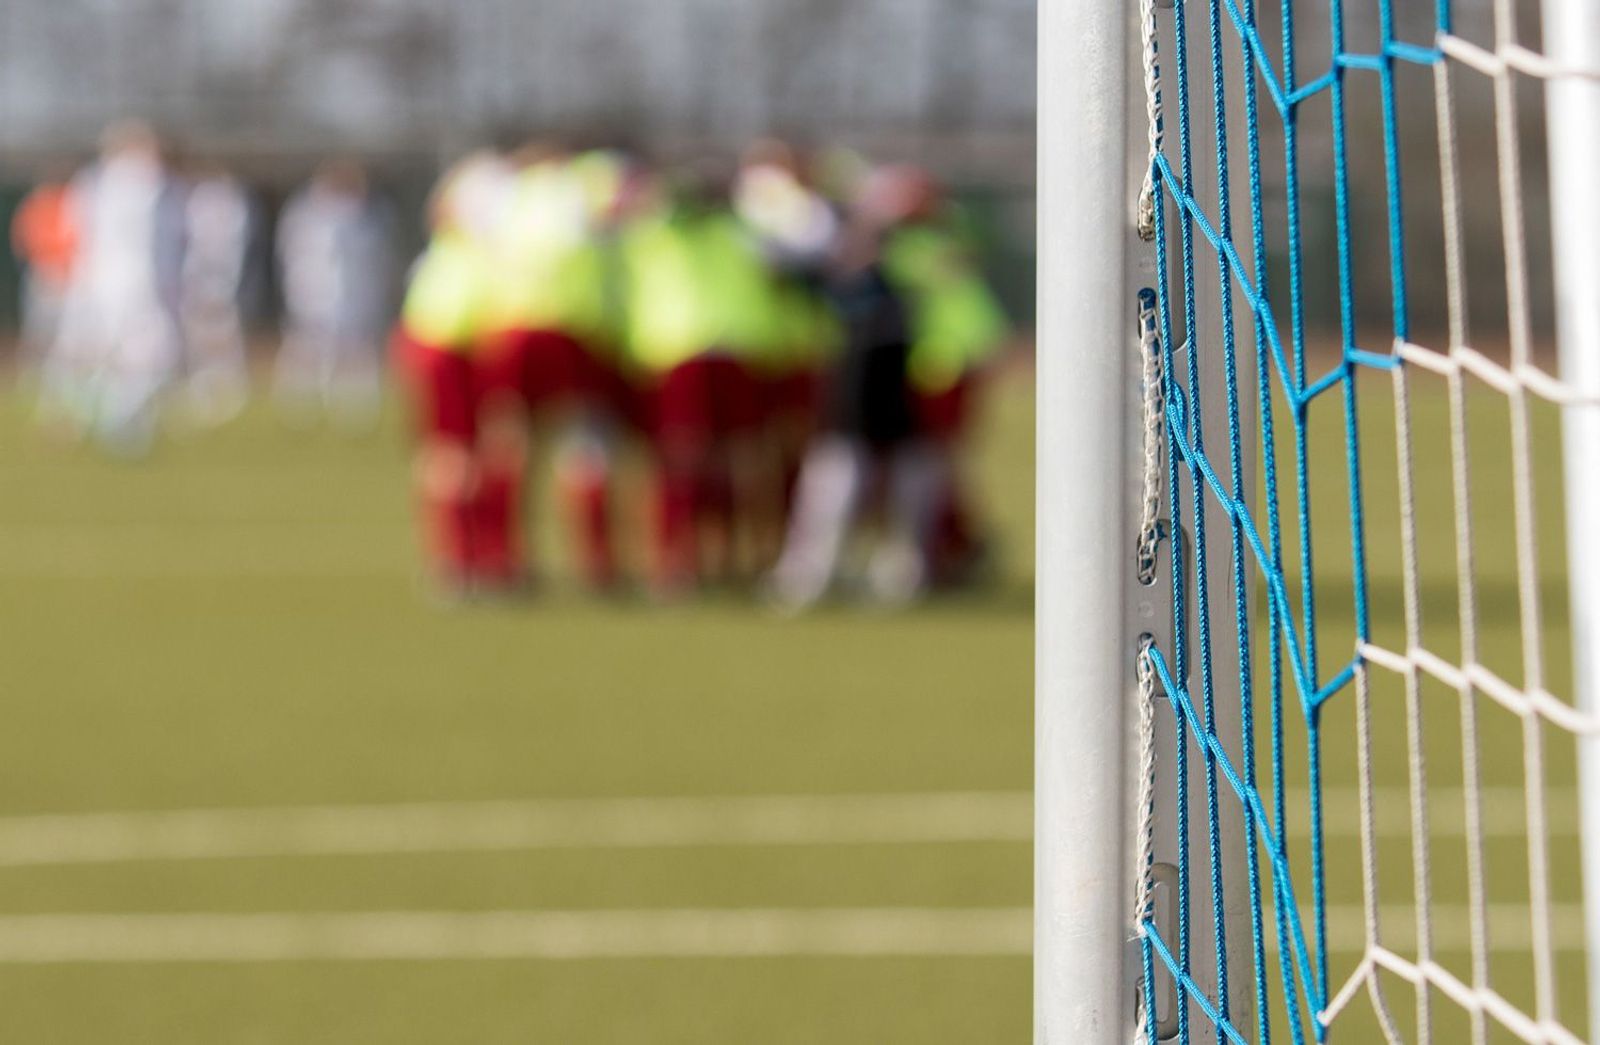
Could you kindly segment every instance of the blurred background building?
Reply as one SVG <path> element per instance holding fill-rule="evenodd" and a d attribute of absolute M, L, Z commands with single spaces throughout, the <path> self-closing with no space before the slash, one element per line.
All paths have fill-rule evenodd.
<path fill-rule="evenodd" d="M 877 158 L 923 161 L 955 186 L 987 235 L 988 262 L 1005 299 L 1025 323 L 1032 315 L 1034 0 L 509 0 L 136 0 L 15 0 L 0 11 L 0 210 L 10 210 L 21 188 L 49 161 L 84 157 L 100 129 L 117 116 L 141 115 L 197 153 L 226 159 L 262 188 L 281 192 L 328 152 L 365 152 L 409 215 L 443 160 L 483 141 L 559 131 L 583 142 L 619 141 L 669 156 L 735 148 L 755 134 L 772 133 L 863 148 Z M 1315 326 L 1335 326 L 1334 191 L 1325 93 L 1301 111 L 1301 161 L 1307 273 L 1309 321 Z M 1387 236 L 1381 149 L 1355 149 L 1349 162 L 1357 191 L 1351 194 L 1358 316 L 1387 316 Z M 1463 192 L 1473 306 L 1487 318 L 1505 310 L 1496 170 L 1468 170 Z M 1436 166 L 1415 160 L 1437 150 L 1429 72 L 1400 63 L 1397 74 L 1403 166 L 1411 199 L 1437 200 Z M 1543 163 L 1542 98 L 1533 90 L 1518 95 L 1529 229 L 1542 229 L 1549 205 Z M 1405 211 L 1405 230 L 1441 261 L 1407 272 L 1420 300 L 1442 301 L 1442 223 L 1436 207 L 1412 206 Z M 1456 117 L 1463 136 L 1492 134 L 1494 98 L 1482 77 L 1458 77 Z M 1326 20 L 1304 17 L 1297 29 L 1303 80 L 1327 68 Z M 1395 34 L 1410 43 L 1431 43 L 1432 6 L 1399 5 Z M 1280 152 L 1268 141 L 1263 163 L 1269 221 L 1283 220 Z M 1456 33 L 1488 43 L 1488 0 L 1458 4 Z M 1545 243 L 1532 242 L 1535 322 L 1547 323 L 1549 300 Z M 1352 121 L 1377 119 L 1380 99 L 1364 78 L 1348 100 Z M 0 321 L 15 321 L 14 270 L 0 260 Z M 1349 47 L 1371 50 L 1376 19 L 1351 19 Z M 1262 7 L 1263 34 L 1279 33 L 1270 3 Z M 1536 19 L 1528 14 L 1524 42 L 1538 48 Z"/>
<path fill-rule="evenodd" d="M 483 141 L 555 132 L 586 142 L 619 141 L 668 156 L 736 149 L 754 135 L 769 132 L 866 148 L 876 157 L 926 160 L 958 184 L 991 233 L 992 260 L 1013 307 L 1031 311 L 1034 56 L 1032 0 L 557 0 L 457 0 L 444 4 L 413 0 L 23 0 L 0 10 L 0 167 L 5 207 L 47 161 L 82 158 L 108 120 L 136 114 L 177 137 L 184 150 L 224 158 L 262 186 L 285 188 L 330 151 L 367 153 L 402 204 L 421 197 L 444 159 Z M 12 271 L 0 283 L 0 309 L 13 312 Z"/>
<path fill-rule="evenodd" d="M 243 155 L 288 156 L 359 147 L 395 156 L 438 155 L 500 130 L 536 128 L 692 147 L 697 143 L 733 144 L 772 130 L 936 155 L 982 176 L 1024 182 L 1031 178 L 1034 4 L 1028 0 L 623 0 L 541 0 L 537 5 L 509 0 L 262 0 L 244 5 L 226 0 L 38 0 L 11 4 L 0 18 L 0 142 L 10 153 L 76 149 L 112 116 L 134 113 L 183 130 L 197 145 Z"/>

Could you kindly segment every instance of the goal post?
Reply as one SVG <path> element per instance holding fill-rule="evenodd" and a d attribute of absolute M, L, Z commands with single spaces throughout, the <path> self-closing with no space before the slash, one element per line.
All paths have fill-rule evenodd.
<path fill-rule="evenodd" d="M 1041 0 L 1039 7 L 1039 262 L 1036 664 L 1035 1037 L 1036 1043 L 1511 1040 L 1572 1043 L 1586 958 L 1589 1029 L 1600 1042 L 1600 191 L 1600 5 L 1593 0 L 1453 1 L 1360 7 L 1336 0 Z M 1564 513 L 1568 606 L 1557 609 L 1547 550 Z M 1553 335 L 1538 302 L 1545 246 L 1554 270 Z M 1548 152 L 1550 215 L 1525 201 Z M 1467 271 L 1491 277 L 1479 300 L 1466 294 Z M 1319 328 L 1306 321 L 1311 296 L 1330 303 Z M 1322 228 L 1321 259 L 1309 263 L 1308 227 Z M 1530 111 L 1530 86 L 1542 92 L 1546 130 Z M 1543 13 L 1543 45 L 1534 48 L 1528 14 Z"/>
<path fill-rule="evenodd" d="M 1141 751 L 1139 657 L 1144 642 L 1171 653 L 1174 630 L 1173 567 L 1192 563 L 1197 529 L 1204 537 L 1205 583 L 1190 575 L 1182 629 L 1194 631 L 1198 591 L 1209 592 L 1210 632 L 1219 645 L 1235 648 L 1233 533 L 1225 509 L 1188 482 L 1175 503 L 1160 488 L 1160 548 L 1143 548 L 1140 541 L 1147 425 L 1166 421 L 1150 413 L 1150 346 L 1143 330 L 1159 283 L 1157 250 L 1140 224 L 1141 182 L 1150 157 L 1139 4 L 1041 2 L 1039 98 L 1038 563 L 1036 634 L 1036 1042 L 1127 1043 L 1136 1033 L 1147 994 L 1154 997 L 1162 1037 L 1182 1031 L 1191 1042 L 1222 1041 L 1222 1032 L 1202 1019 L 1185 1020 L 1199 998 L 1216 999 L 1224 964 L 1248 973 L 1250 942 L 1244 809 L 1196 732 L 1163 729 Z M 1177 931 L 1166 933 L 1167 959 L 1188 965 L 1182 990 L 1164 960 L 1145 961 L 1135 933 L 1136 869 L 1150 863 L 1152 917 L 1176 927 L 1181 887 L 1186 913 L 1181 957 Z M 1241 726 L 1235 653 L 1218 649 L 1215 658 L 1213 736 L 1238 764 Z M 1221 327 L 1223 283 L 1220 257 L 1195 251 L 1188 264 L 1196 327 Z M 1215 155 L 1215 103 L 1209 89 L 1193 96 L 1191 141 L 1198 156 Z M 1194 826 L 1183 848 L 1171 832 L 1155 835 L 1145 855 L 1136 836 L 1140 803 L 1152 804 L 1155 822 L 1171 826 L 1182 811 Z M 1227 400 L 1216 394 L 1200 405 L 1200 427 L 1217 438 L 1228 431 Z M 1230 1015 L 1247 1024 L 1253 1001 L 1248 974 L 1227 983 Z M 1196 359 L 1197 375 L 1207 391 L 1225 386 L 1224 356 L 1206 351 Z M 1220 918 L 1209 883 L 1213 843 L 1226 872 Z M 1196 201 L 1216 212 L 1221 178 L 1195 186 Z M 1210 27 L 1202 17 L 1186 24 L 1192 48 L 1202 48 Z M 1233 316 L 1250 314 L 1237 285 L 1229 284 Z M 1176 774 L 1181 740 L 1191 787 L 1182 790 Z M 1169 280 L 1183 284 L 1183 259 L 1166 257 Z M 1256 421 L 1252 403 L 1243 401 L 1237 419 L 1248 431 Z M 1166 365 L 1186 366 L 1187 347 L 1173 345 Z M 1237 65 L 1224 71 L 1225 84 L 1238 95 Z M 1241 482 L 1254 482 L 1254 461 L 1241 461 Z M 1219 952 L 1218 925 L 1233 926 Z M 1216 806 L 1208 805 L 1208 783 L 1217 786 Z"/>
<path fill-rule="evenodd" d="M 1125 1041 L 1131 1025 L 1128 932 L 1132 913 L 1127 782 L 1117 767 L 1129 739 L 1127 694 L 1134 670 L 1122 613 L 1131 558 L 1129 382 L 1137 374 L 1124 335 L 1130 331 L 1125 265 L 1130 231 L 1124 211 L 1130 169 L 1126 155 L 1132 98 L 1129 7 L 1122 3 L 1044 1 L 1039 4 L 1038 307 L 1035 857 L 1035 1041 L 1040 1045 L 1093 1045 Z"/>
<path fill-rule="evenodd" d="M 1590 0 L 1543 0 L 1544 32 L 1549 60 L 1568 75 L 1554 77 L 1547 88 L 1547 126 L 1570 131 L 1550 134 L 1550 193 L 1554 203 L 1552 229 L 1560 377 L 1577 399 L 1563 410 L 1563 443 L 1576 705 L 1589 716 L 1600 719 L 1600 192 L 1595 191 L 1600 174 L 1600 4 Z M 1579 755 L 1580 791 L 1591 1041 L 1600 1041 L 1600 735 L 1590 733 L 1581 743 Z M 1598 74 L 1591 77 L 1570 74 L 1586 70 Z"/>

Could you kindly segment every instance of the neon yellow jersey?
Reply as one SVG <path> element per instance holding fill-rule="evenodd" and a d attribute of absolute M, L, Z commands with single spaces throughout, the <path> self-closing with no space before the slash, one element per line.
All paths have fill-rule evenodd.
<path fill-rule="evenodd" d="M 496 237 L 494 279 L 497 327 L 530 329 L 557 329 L 592 340 L 602 340 L 609 332 L 605 258 L 592 220 L 587 187 L 571 164 L 552 162 L 533 166 L 519 175 L 500 234 Z"/>
<path fill-rule="evenodd" d="M 780 279 L 775 292 L 781 343 L 773 361 L 774 368 L 782 373 L 814 367 L 835 353 L 842 342 L 841 326 L 831 306 L 819 292 L 797 279 Z"/>
<path fill-rule="evenodd" d="M 626 161 L 620 154 L 609 150 L 600 149 L 583 152 L 571 160 L 570 169 L 583 190 L 590 220 L 597 224 L 605 222 L 611 215 L 623 191 L 627 173 Z"/>
<path fill-rule="evenodd" d="M 704 316 L 692 246 L 685 231 L 667 216 L 651 216 L 637 222 L 625 231 L 619 246 L 624 296 L 626 301 L 625 344 L 630 360 L 646 370 L 666 371 L 708 349 L 709 323 Z"/>
<path fill-rule="evenodd" d="M 493 325 L 492 267 L 486 252 L 467 235 L 454 231 L 442 231 L 434 236 L 412 271 L 402 308 L 402 323 L 408 334 L 427 345 L 459 352 L 471 352 Z"/>
<path fill-rule="evenodd" d="M 626 231 L 621 242 L 623 288 L 628 306 L 625 340 L 631 360 L 649 371 L 665 371 L 707 351 L 720 351 L 746 359 L 756 365 L 768 365 L 780 355 L 784 342 L 775 282 L 754 245 L 732 214 L 717 213 L 709 215 L 659 215 L 641 220 Z"/>
<path fill-rule="evenodd" d="M 907 226 L 891 234 L 883 250 L 886 276 L 908 303 L 912 342 L 909 361 L 910 379 L 923 391 L 935 393 L 949 389 L 969 371 L 993 355 L 1009 333 L 1010 323 L 1001 305 L 971 261 L 963 244 L 956 235 L 932 225 Z"/>
<path fill-rule="evenodd" d="M 695 230 L 697 260 L 701 270 L 701 291 L 718 330 L 714 345 L 757 366 L 773 364 L 785 347 L 785 333 L 777 281 L 755 243 L 732 212 L 720 212 L 700 219 Z"/>

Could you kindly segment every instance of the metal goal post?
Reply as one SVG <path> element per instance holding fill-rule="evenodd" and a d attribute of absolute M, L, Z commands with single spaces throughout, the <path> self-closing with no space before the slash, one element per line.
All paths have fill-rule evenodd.
<path fill-rule="evenodd" d="M 1133 941 L 1138 771 L 1136 661 L 1142 638 L 1170 642 L 1170 578 L 1152 588 L 1136 577 L 1142 408 L 1137 292 L 1155 280 L 1155 261 L 1137 229 L 1138 195 L 1148 160 L 1139 0 L 1039 0 L 1038 181 L 1039 192 L 1036 661 L 1035 1040 L 1038 1045 L 1121 1045 L 1133 1039 L 1139 1019 L 1140 955 Z M 1544 65 L 1553 211 L 1552 228 L 1572 641 L 1577 660 L 1572 700 L 1585 723 L 1578 735 L 1591 1030 L 1600 1042 L 1600 868 L 1600 504 L 1600 150 L 1600 5 L 1591 0 L 1543 0 Z M 1230 927 L 1227 951 L 1247 944 L 1247 921 L 1233 905 L 1243 861 L 1234 855 L 1227 911 L 1191 911 L 1199 954 L 1213 946 L 1204 934 L 1213 917 Z M 1203 250 L 1196 259 L 1197 330 L 1214 324 L 1221 305 L 1215 258 Z M 1228 527 L 1208 525 L 1212 587 L 1226 588 Z M 1213 116 L 1202 91 L 1191 102 L 1196 155 L 1206 156 Z M 1253 1002 L 1242 975 L 1227 986 L 1235 1026 L 1249 1026 Z M 1223 810 L 1223 852 L 1242 853 L 1242 814 Z M 1215 213 L 1216 187 L 1199 178 L 1192 192 L 1205 213 Z M 1163 775 L 1154 792 L 1169 816 L 1178 789 Z M 1216 998 L 1217 983 L 1199 972 L 1192 993 Z M 1215 1041 L 1215 1031 L 1201 1023 L 1188 1031 L 1191 1041 Z M 1171 750 L 1157 751 L 1158 776 L 1170 772 Z M 1159 839 L 1156 861 L 1173 860 L 1170 839 Z M 1217 736 L 1236 734 L 1236 721 L 1218 723 Z M 1184 541 L 1182 524 L 1170 524 L 1169 540 Z M 1207 20 L 1190 18 L 1191 41 Z M 1228 693 L 1218 692 L 1219 713 L 1229 709 Z"/>

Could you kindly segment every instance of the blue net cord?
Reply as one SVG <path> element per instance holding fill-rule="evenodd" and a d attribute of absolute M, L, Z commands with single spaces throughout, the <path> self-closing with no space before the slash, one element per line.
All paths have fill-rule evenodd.
<path fill-rule="evenodd" d="M 1150 650 L 1176 741 L 1172 779 L 1179 796 L 1171 832 L 1177 856 L 1176 940 L 1165 938 L 1147 913 L 1140 938 L 1147 1039 L 1155 1041 L 1156 970 L 1165 969 L 1185 1000 L 1177 1013 L 1178 1041 L 1190 1042 L 1198 1018 L 1229 1042 L 1271 1042 L 1273 1005 L 1286 1009 L 1289 1041 L 1326 1040 L 1327 1028 L 1316 1018 L 1330 1000 L 1321 735 L 1322 711 L 1354 680 L 1361 659 L 1352 653 L 1325 676 L 1319 643 L 1308 421 L 1313 403 L 1328 397 L 1343 413 L 1355 632 L 1360 643 L 1370 638 L 1356 376 L 1360 368 L 1390 370 L 1401 364 L 1395 352 L 1361 348 L 1355 331 L 1346 76 L 1376 75 L 1381 100 L 1393 339 L 1410 336 L 1395 86 L 1395 64 L 1437 65 L 1444 53 L 1395 40 L 1392 0 L 1380 0 L 1380 48 L 1371 54 L 1347 51 L 1341 0 L 1327 3 L 1330 48 L 1323 71 L 1302 82 L 1295 38 L 1295 0 L 1281 0 L 1281 57 L 1276 69 L 1257 27 L 1256 0 L 1206 0 L 1207 54 L 1214 155 L 1198 157 L 1192 123 L 1197 85 L 1193 5 L 1175 4 L 1170 19 L 1174 48 L 1170 87 L 1177 106 L 1173 138 L 1154 154 L 1148 180 L 1156 272 L 1170 275 L 1141 290 L 1155 295 L 1164 387 L 1169 518 L 1189 522 L 1193 544 L 1170 540 L 1166 563 L 1173 579 L 1172 648 Z M 1299 137 L 1301 108 L 1324 93 L 1329 96 L 1341 337 L 1340 362 L 1326 374 L 1308 374 Z M 1269 298 L 1261 139 L 1263 97 L 1282 124 L 1288 315 L 1281 327 Z M 1307 784 L 1309 923 L 1302 917 L 1288 843 L 1286 746 L 1292 708 L 1304 729 Z M 1227 598 L 1238 642 L 1239 760 L 1236 765 L 1218 735 L 1213 613 Z M 1205 790 L 1206 881 L 1213 914 L 1214 954 L 1193 954 L 1190 795 L 1192 753 L 1198 753 Z M 1229 890 L 1248 889 L 1250 970 L 1254 1012 L 1246 1026 L 1230 1013 L 1230 981 L 1228 928 L 1221 916 Z M 1280 436 L 1274 396 L 1284 399 L 1293 447 L 1299 598 L 1291 597 L 1280 498 L 1283 481 L 1273 448 Z M 1265 582 L 1263 650 L 1270 747 L 1264 754 L 1270 796 L 1262 794 L 1249 591 L 1252 564 Z M 1229 121 L 1242 118 L 1249 191 L 1248 263 L 1234 230 Z M 1244 809 L 1247 875 L 1242 883 L 1223 879 L 1221 804 L 1234 801 Z M 1220 308 L 1202 324 L 1197 283 L 1197 253 L 1215 254 Z M 1245 461 L 1259 436 L 1264 500 L 1260 526 L 1245 479 Z M 1207 559 L 1226 548 L 1232 559 L 1227 592 L 1213 589 Z M 1222 396 L 1226 403 L 1226 432 L 1207 433 L 1201 403 Z M 1202 353 L 1221 353 L 1222 389 L 1202 385 Z M 1216 210 L 1208 214 L 1196 190 L 1196 166 L 1216 182 Z M 1207 537 L 1208 516 L 1220 508 L 1229 530 L 1226 546 Z M 1243 72 L 1230 99 L 1225 65 L 1237 45 Z M 1252 381 L 1241 389 L 1239 353 L 1253 349 Z M 1242 395 L 1252 396 L 1258 430 L 1244 431 Z M 1195 973 L 1199 960 L 1214 965 L 1214 987 L 1202 987 Z M 1449 0 L 1437 0 L 1440 32 L 1450 27 Z M 1235 300 L 1251 310 L 1246 323 L 1237 322 Z M 1207 443 L 1225 436 L 1225 460 Z M 1147 39 L 1147 65 L 1153 69 L 1155 40 Z M 1196 694 L 1176 680 L 1198 677 Z M 1274 908 L 1270 926 L 1264 909 L 1268 892 Z M 1185 624 L 1193 617 L 1192 649 Z M 1269 959 L 1267 932 L 1277 945 Z"/>

